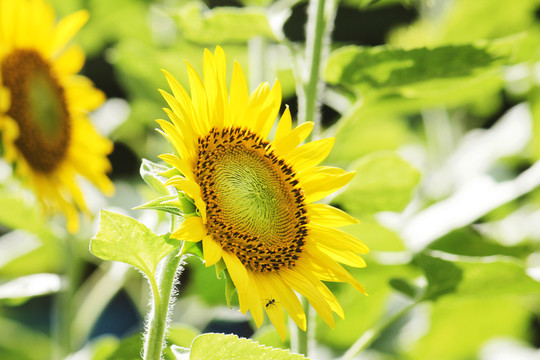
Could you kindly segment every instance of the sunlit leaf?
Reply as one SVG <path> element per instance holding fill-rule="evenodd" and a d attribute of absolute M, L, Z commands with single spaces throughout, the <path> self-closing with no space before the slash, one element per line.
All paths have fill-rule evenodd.
<path fill-rule="evenodd" d="M 456 262 L 455 264 L 462 270 L 463 278 L 457 288 L 457 292 L 460 296 L 489 297 L 504 295 L 517 295 L 540 294 L 540 283 L 532 278 L 527 274 L 523 264 L 511 258 L 500 257 L 485 258 L 485 261 L 471 262 Z"/>
<path fill-rule="evenodd" d="M 443 295 L 450 293 L 455 292 L 459 284 L 463 278 L 463 270 L 451 262 L 424 254 L 418 254 L 413 262 L 423 270 L 427 281 L 427 286 L 423 295 L 423 300 L 435 300 Z"/>
<path fill-rule="evenodd" d="M 165 186 L 164 187 L 164 183 L 167 179 L 159 174 L 170 169 L 162 165 L 157 164 L 149 160 L 143 158 L 141 164 L 140 170 L 140 174 L 145 183 L 158 193 L 164 196 L 170 195 Z"/>
<path fill-rule="evenodd" d="M 178 13 L 177 22 L 185 37 L 193 42 L 216 44 L 214 43 L 245 42 L 255 36 L 263 36 L 271 39 L 275 39 L 267 17 L 262 10 L 253 7 L 249 8 L 220 7 L 210 10 L 202 10 L 198 3 L 191 2 L 184 6 Z"/>
<path fill-rule="evenodd" d="M 420 173 L 397 154 L 390 152 L 377 152 L 362 158 L 357 164 L 355 168 L 357 173 L 344 192 L 337 196 L 334 201 L 341 205 L 349 211 L 358 214 L 368 214 L 381 211 L 402 211 L 409 202 L 411 198 L 413 191 L 420 179 Z"/>
<path fill-rule="evenodd" d="M 140 359 L 141 355 L 141 350 L 143 346 L 143 342 L 141 334 L 134 334 L 129 336 L 128 336 L 121 341 L 117 348 L 107 359 L 110 360 L 131 360 Z"/>
<path fill-rule="evenodd" d="M 452 45 L 429 48 L 402 49 L 385 46 L 371 47 L 346 46 L 334 51 L 329 59 L 325 74 L 327 81 L 332 84 L 343 86 L 361 95 L 364 101 L 365 107 L 370 110 L 361 116 L 369 116 L 370 112 L 385 110 L 398 111 L 417 111 L 423 108 L 444 104 L 453 106 L 470 103 L 475 99 L 499 91 L 503 84 L 500 70 L 500 66 L 506 61 L 511 50 L 503 47 L 468 45 Z"/>
<path fill-rule="evenodd" d="M 403 242 L 395 232 L 379 224 L 373 220 L 365 219 L 361 219 L 360 223 L 348 226 L 342 229 L 365 242 L 369 246 L 370 250 L 381 251 L 401 251 L 405 250 L 405 246 Z"/>
<path fill-rule="evenodd" d="M 127 263 L 136 267 L 149 276 L 153 276 L 156 268 L 160 260 L 180 245 L 179 240 L 169 239 L 168 235 L 156 235 L 144 225 L 132 218 L 112 212 L 102 210 L 100 218 L 100 225 L 99 230 L 95 237 L 90 241 L 90 250 L 96 256 L 104 260 L 119 261 Z"/>
<path fill-rule="evenodd" d="M 415 138 L 412 132 L 408 127 L 405 120 L 395 116 L 386 115 L 372 116 L 361 111 L 355 111 L 348 116 L 341 119 L 334 135 L 337 138 L 335 144 L 328 158 L 328 162 L 346 164 L 372 152 L 382 150 L 394 150 Z"/>
<path fill-rule="evenodd" d="M 252 358 L 273 360 L 286 359 L 305 359 L 304 355 L 292 354 L 287 350 L 264 347 L 253 341 L 248 339 L 240 338 L 234 335 L 214 334 L 211 333 L 198 336 L 193 342 L 189 359 L 195 360 L 198 359 L 212 360 Z"/>
<path fill-rule="evenodd" d="M 463 298 L 452 295 L 440 299 L 431 305 L 429 328 L 418 334 L 422 338 L 417 342 L 408 342 L 403 357 L 414 360 L 434 359 L 443 360 L 468 359 L 479 359 L 479 350 L 489 339 L 511 337 L 515 339 L 528 340 L 530 335 L 529 327 L 531 314 L 523 305 L 522 301 L 514 297 L 504 296 L 494 298 L 487 296 L 476 298 Z"/>
<path fill-rule="evenodd" d="M 392 288 L 401 293 L 412 299 L 415 299 L 420 292 L 420 289 L 405 279 L 401 278 L 392 278 L 394 279 L 390 279 L 389 283 Z"/>
<path fill-rule="evenodd" d="M 442 251 L 458 255 L 473 256 L 483 256 L 504 255 L 522 258 L 526 257 L 534 250 L 532 246 L 522 245 L 508 246 L 504 246 L 496 242 L 490 240 L 473 230 L 469 227 L 465 227 L 451 232 L 428 245 L 429 249 Z"/>

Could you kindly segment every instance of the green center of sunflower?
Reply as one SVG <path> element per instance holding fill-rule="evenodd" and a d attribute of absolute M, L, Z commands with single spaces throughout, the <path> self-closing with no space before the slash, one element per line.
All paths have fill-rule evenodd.
<path fill-rule="evenodd" d="M 20 135 L 14 143 L 33 170 L 44 173 L 51 173 L 61 163 L 68 149 L 70 138 L 70 119 L 63 87 L 59 83 L 54 74 L 49 63 L 36 50 L 24 49 L 17 49 L 10 53 L 4 60 L 1 68 L 4 85 L 11 91 L 11 104 L 7 114 L 18 123 Z"/>
<path fill-rule="evenodd" d="M 290 166 L 276 156 L 269 148 L 269 144 L 248 130 L 235 128 L 233 129 L 213 129 L 206 137 L 199 139 L 199 155 L 196 172 L 202 192 L 203 199 L 207 206 L 207 226 L 210 232 L 226 251 L 234 253 L 247 268 L 261 273 L 294 267 L 296 261 L 302 252 L 307 232 L 306 225 L 308 221 L 306 215 L 307 211 L 302 191 Z"/>

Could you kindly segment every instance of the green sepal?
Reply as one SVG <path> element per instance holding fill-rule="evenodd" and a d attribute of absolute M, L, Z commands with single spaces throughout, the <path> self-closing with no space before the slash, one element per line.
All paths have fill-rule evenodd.
<path fill-rule="evenodd" d="M 189 254 L 194 255 L 198 257 L 202 260 L 204 260 L 204 258 L 202 246 L 202 241 L 196 242 L 191 242 L 185 241 L 181 252 L 180 253 L 181 255 L 185 254 Z"/>
<path fill-rule="evenodd" d="M 166 168 L 166 170 L 159 172 L 159 176 L 160 175 L 168 179 L 174 176 L 178 175 L 182 175 L 179 170 L 174 167 L 170 167 L 172 168 Z"/>
<path fill-rule="evenodd" d="M 164 211 L 178 216 L 182 216 L 183 214 L 178 198 L 178 195 L 167 195 L 152 200 L 146 203 L 133 208 L 134 209 L 148 209 Z"/>
<path fill-rule="evenodd" d="M 142 159 L 140 170 L 140 174 L 142 178 L 146 183 L 150 187 L 157 192 L 162 195 L 168 195 L 169 193 L 166 188 L 164 184 L 166 180 L 160 173 L 170 170 L 169 168 L 158 164 L 151 161 L 147 159 Z"/>
<path fill-rule="evenodd" d="M 225 282 L 226 280 L 225 287 L 225 295 L 227 304 L 230 309 L 231 307 L 231 303 L 232 297 L 233 297 L 236 290 L 236 288 L 229 274 L 227 269 L 226 268 L 223 272 L 225 276 Z"/>

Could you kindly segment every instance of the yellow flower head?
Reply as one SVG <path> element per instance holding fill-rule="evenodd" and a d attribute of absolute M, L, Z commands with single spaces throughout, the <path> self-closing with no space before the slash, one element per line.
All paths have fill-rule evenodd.
<path fill-rule="evenodd" d="M 322 281 L 348 282 L 365 294 L 364 289 L 339 263 L 362 268 L 366 262 L 358 255 L 368 253 L 367 245 L 335 227 L 356 223 L 355 219 L 331 206 L 314 202 L 339 189 L 351 180 L 354 174 L 338 168 L 317 165 L 330 153 L 334 139 L 319 140 L 300 145 L 312 131 L 313 123 L 306 123 L 292 129 L 289 109 L 285 110 L 277 125 L 273 141 L 268 138 L 281 106 L 281 88 L 277 80 L 271 90 L 268 83 L 262 83 L 250 96 L 241 67 L 235 61 L 229 93 L 226 87 L 226 59 L 222 49 L 217 47 L 214 55 L 207 49 L 204 54 L 204 82 L 188 63 L 191 97 L 169 73 L 164 72 L 174 95 L 161 91 L 170 108 L 165 110 L 172 122 L 157 120 L 177 154 L 166 154 L 159 156 L 183 174 L 171 177 L 166 184 L 172 185 L 193 199 L 200 216 L 187 218 L 171 236 L 181 240 L 197 242 L 202 240 L 205 263 L 209 267 L 223 260 L 238 292 L 240 308 L 244 314 L 249 309 L 258 327 L 262 324 L 264 310 L 284 340 L 286 334 L 283 307 L 301 329 L 306 329 L 306 316 L 295 291 L 305 296 L 329 326 L 334 327 L 333 311 L 343 318 L 343 311 L 335 297 Z"/>
<path fill-rule="evenodd" d="M 90 80 L 77 74 L 84 64 L 84 54 L 80 46 L 67 44 L 89 17 L 88 11 L 79 11 L 64 18 L 56 23 L 53 8 L 41 0 L 0 0 L 0 85 L 0 128 L 5 158 L 16 165 L 16 172 L 26 185 L 32 189 L 46 210 L 51 213 L 60 212 L 66 216 L 69 230 L 74 233 L 78 227 L 78 210 L 86 211 L 86 205 L 80 189 L 74 178 L 81 174 L 108 195 L 114 191 L 112 184 L 105 174 L 111 167 L 106 155 L 113 149 L 110 141 L 100 136 L 93 127 L 88 118 L 88 112 L 100 106 L 105 98 L 102 92 L 94 88 Z"/>

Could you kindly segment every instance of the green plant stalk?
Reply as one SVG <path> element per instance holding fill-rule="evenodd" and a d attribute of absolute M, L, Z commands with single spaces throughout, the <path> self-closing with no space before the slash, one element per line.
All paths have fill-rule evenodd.
<path fill-rule="evenodd" d="M 302 296 L 301 301 L 306 317 L 306 331 L 301 330 L 294 322 L 291 322 L 291 326 L 295 328 L 290 330 L 296 332 L 294 339 L 295 339 L 295 344 L 293 344 L 293 351 L 297 353 L 305 355 L 306 357 L 309 356 L 310 344 L 313 340 L 314 330 L 314 324 L 313 312 L 307 298 L 303 297 Z"/>
<path fill-rule="evenodd" d="M 154 278 L 148 278 L 152 289 L 153 304 L 152 315 L 147 326 L 147 330 L 144 339 L 144 360 L 158 360 L 162 358 L 162 353 L 165 342 L 166 329 L 168 324 L 168 319 L 169 313 L 172 309 L 171 298 L 173 294 L 172 291 L 180 263 L 182 260 L 182 256 L 177 256 L 178 252 L 174 251 L 166 256 L 158 276 L 158 279 Z M 175 229 L 175 216 L 173 215 L 171 221 L 171 230 Z"/>
<path fill-rule="evenodd" d="M 81 264 L 80 259 L 77 255 L 75 239 L 68 236 L 67 238 L 61 239 L 65 262 L 65 273 L 62 282 L 62 287 L 59 293 L 55 295 L 52 328 L 52 359 L 63 359 L 72 352 L 72 347 L 71 326 L 74 306 L 73 301 L 74 294 L 80 279 Z"/>
<path fill-rule="evenodd" d="M 316 138 L 320 131 L 320 111 L 321 95 L 324 89 L 324 83 L 321 79 L 322 67 L 325 59 L 328 53 L 330 34 L 333 28 L 333 22 L 335 15 L 335 0 L 310 0 L 308 10 L 308 18 L 306 30 L 306 54 L 305 59 L 308 76 L 298 94 L 300 101 L 300 110 L 299 122 L 314 122 L 314 128 L 311 137 Z"/>
<path fill-rule="evenodd" d="M 384 331 L 393 324 L 399 320 L 406 314 L 415 306 L 420 302 L 415 301 L 400 310 L 389 317 L 376 324 L 370 329 L 365 332 L 347 351 L 340 360 L 348 360 L 352 359 L 361 352 L 370 346 L 375 340 L 379 338 Z"/>

